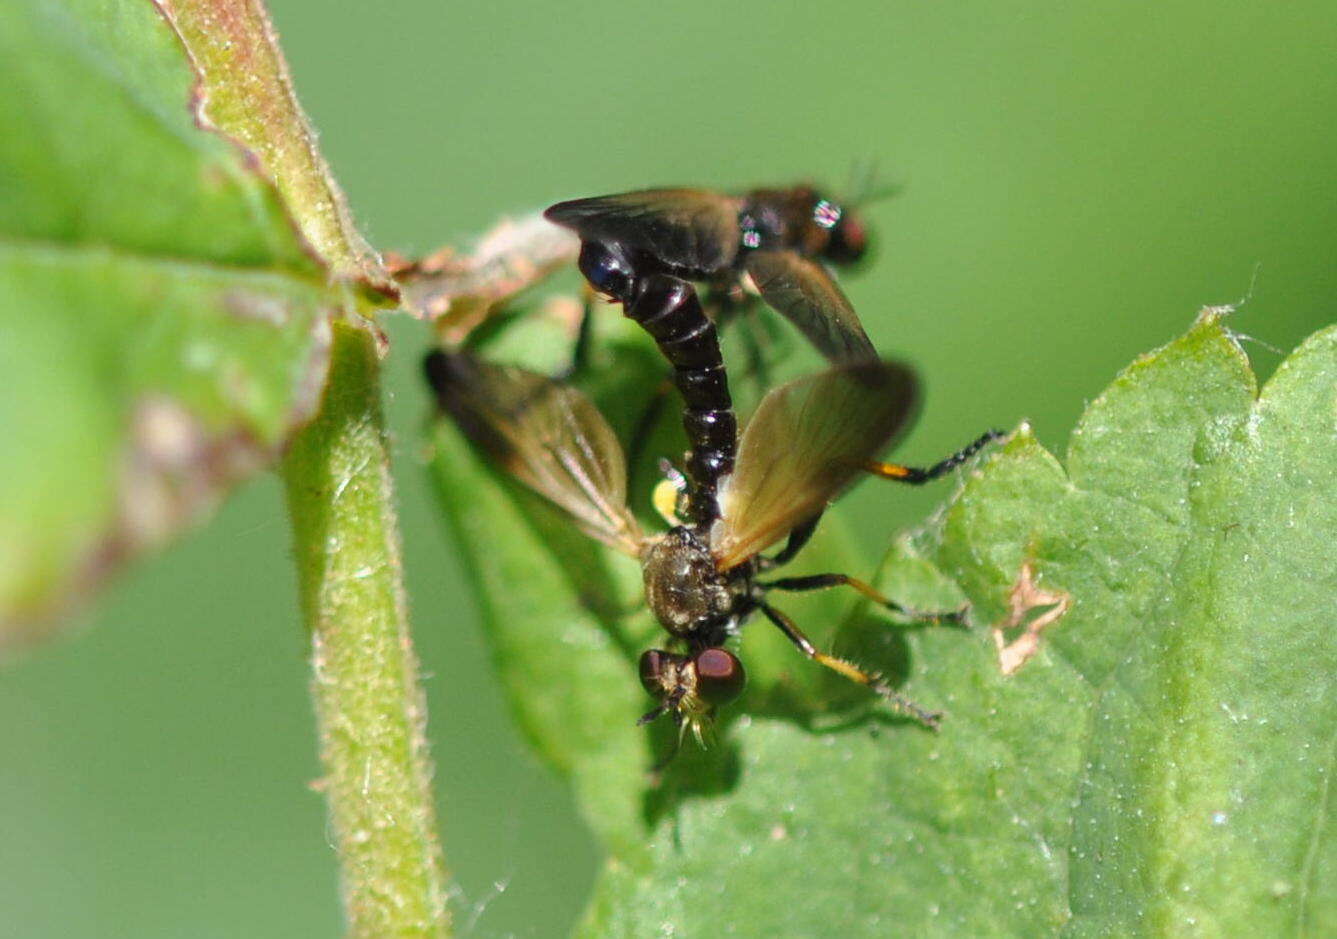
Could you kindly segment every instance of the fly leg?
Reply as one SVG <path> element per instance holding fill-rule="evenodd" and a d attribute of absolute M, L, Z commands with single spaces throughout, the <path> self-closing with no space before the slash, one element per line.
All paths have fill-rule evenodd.
<path fill-rule="evenodd" d="M 1005 434 L 999 430 L 993 429 L 986 432 L 973 442 L 950 456 L 927 468 L 919 468 L 884 462 L 870 461 L 864 464 L 864 469 L 870 473 L 888 479 L 914 485 L 920 485 L 940 477 L 966 462 L 990 442 L 1003 438 Z"/>
<path fill-rule="evenodd" d="M 837 657 L 819 651 L 790 618 L 779 610 L 763 602 L 758 605 L 766 617 L 785 634 L 788 639 L 808 658 L 840 674 L 850 680 L 865 686 L 891 703 L 897 710 L 910 716 L 930 729 L 937 729 L 941 718 L 940 713 L 927 710 L 909 698 L 898 693 L 887 684 L 881 676 Z"/>
<path fill-rule="evenodd" d="M 758 570 L 768 570 L 784 565 L 794 558 L 797 554 L 811 539 L 822 516 L 820 512 L 815 516 L 801 524 L 791 531 L 784 548 L 772 557 L 759 557 L 758 562 Z"/>
<path fill-rule="evenodd" d="M 592 340 L 593 324 L 596 295 L 587 283 L 582 292 L 582 313 L 577 329 L 576 338 L 569 364 L 554 377 L 563 383 L 583 373 L 588 368 Z"/>
<path fill-rule="evenodd" d="M 835 573 L 819 574 L 778 579 L 771 581 L 758 581 L 756 585 L 766 590 L 771 589 L 794 592 L 814 591 L 840 586 L 848 586 L 885 608 L 912 619 L 936 621 L 946 620 L 959 623 L 965 614 L 965 608 L 947 611 L 923 611 L 903 606 L 890 599 L 866 582 L 845 574 Z"/>
<path fill-rule="evenodd" d="M 771 386 L 771 376 L 767 360 L 767 339 L 758 318 L 756 298 L 752 297 L 736 300 L 725 294 L 720 303 L 716 321 L 719 325 L 738 320 L 737 331 L 741 339 L 746 357 L 744 375 L 756 383 L 756 387 L 763 390 Z"/>

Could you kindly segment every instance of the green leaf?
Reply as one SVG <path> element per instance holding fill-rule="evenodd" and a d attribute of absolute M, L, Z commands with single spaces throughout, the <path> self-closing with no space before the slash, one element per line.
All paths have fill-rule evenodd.
<path fill-rule="evenodd" d="M 7 483 L 0 490 L 0 642 L 30 635 L 135 552 L 158 543 L 209 505 L 226 486 L 269 462 L 316 405 L 328 358 L 328 314 L 346 304 L 346 288 L 331 286 L 327 261 L 294 220 L 314 210 L 306 204 L 286 205 L 260 158 L 219 132 L 199 126 L 191 107 L 198 77 L 181 39 L 153 6 L 140 0 L 0 0 L 0 123 L 9 130 L 0 137 L 0 367 L 7 380 L 0 402 L 0 463 Z"/>
<path fill-rule="evenodd" d="M 219 128 L 243 144 L 260 162 L 300 226 L 302 234 L 337 278 L 361 283 L 383 299 L 396 297 L 398 292 L 379 258 L 356 229 L 342 192 L 317 147 L 315 134 L 297 100 L 286 65 L 264 5 L 253 0 L 154 0 L 185 46 L 198 76 L 193 103 L 200 126 Z"/>
<path fill-rule="evenodd" d="M 792 676 L 816 672 L 762 624 L 743 630 L 742 652 L 752 683 L 709 752 L 687 747 L 656 789 L 643 772 L 667 741 L 629 723 L 649 703 L 634 679 L 633 656 L 661 635 L 642 613 L 620 618 L 613 608 L 637 596 L 636 569 L 582 541 L 554 512 L 481 466 L 448 427 L 435 430 L 444 504 L 477 581 L 484 615 L 515 710 L 541 753 L 572 779 L 584 811 L 612 853 L 582 928 L 590 935 L 1040 935 L 1325 935 L 1337 929 L 1337 856 L 1329 832 L 1337 702 L 1328 691 L 1337 660 L 1331 618 L 1337 606 L 1337 501 L 1337 326 L 1315 335 L 1287 360 L 1258 396 L 1248 363 L 1217 310 L 1206 310 L 1187 335 L 1132 364 L 1085 412 L 1063 465 L 1024 427 L 966 475 L 960 491 L 923 531 L 896 540 L 880 582 L 893 596 L 921 607 L 971 600 L 969 629 L 911 628 L 856 610 L 834 642 L 853 657 L 907 679 L 905 692 L 947 714 L 940 733 L 928 733 L 826 683 L 799 691 Z M 814 630 L 832 615 L 794 607 L 795 619 Z"/>

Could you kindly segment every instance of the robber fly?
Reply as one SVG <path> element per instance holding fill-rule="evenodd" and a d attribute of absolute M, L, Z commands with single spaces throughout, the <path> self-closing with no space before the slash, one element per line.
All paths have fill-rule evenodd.
<path fill-rule="evenodd" d="M 866 470 L 916 483 L 940 476 L 978 450 L 994 433 L 931 468 L 917 469 L 872 461 L 908 423 L 916 404 L 916 380 L 907 366 L 879 360 L 845 364 L 774 388 L 763 399 L 729 456 L 732 470 L 709 495 L 692 489 L 667 503 L 657 494 L 656 505 L 673 526 L 666 534 L 646 535 L 628 507 L 625 456 L 611 428 L 592 402 L 578 390 L 524 369 L 485 363 L 462 353 L 429 354 L 425 369 L 442 408 L 496 464 L 565 511 L 586 534 L 640 561 L 647 605 L 671 639 L 671 649 L 649 649 L 639 658 L 640 681 L 659 703 L 641 719 L 642 724 L 668 713 L 680 728 L 700 735 L 715 709 L 738 697 L 746 679 L 741 661 L 724 646 L 751 614 L 759 611 L 811 659 L 876 692 L 927 725 L 934 726 L 939 717 L 900 696 L 876 674 L 817 649 L 792 620 L 768 601 L 770 591 L 809 591 L 846 584 L 893 611 L 908 612 L 863 582 L 839 573 L 763 580 L 762 574 L 791 560 L 810 538 L 826 506 Z M 788 535 L 786 546 L 772 557 L 760 553 Z M 686 502 L 689 520 L 679 522 L 673 509 Z M 714 504 L 708 512 L 691 506 L 702 500 Z"/>

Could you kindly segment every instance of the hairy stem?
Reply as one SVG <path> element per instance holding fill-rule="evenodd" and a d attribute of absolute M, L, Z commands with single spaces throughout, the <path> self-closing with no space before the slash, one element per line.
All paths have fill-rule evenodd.
<path fill-rule="evenodd" d="M 282 468 L 294 533 L 302 604 L 311 642 L 312 691 L 319 727 L 319 747 L 349 931 L 354 936 L 443 936 L 449 932 L 443 863 L 430 788 L 431 766 L 424 735 L 426 714 L 408 622 L 402 579 L 401 551 L 379 394 L 379 369 L 372 335 L 351 326 L 335 323 L 331 368 L 320 415 L 297 438 Z"/>

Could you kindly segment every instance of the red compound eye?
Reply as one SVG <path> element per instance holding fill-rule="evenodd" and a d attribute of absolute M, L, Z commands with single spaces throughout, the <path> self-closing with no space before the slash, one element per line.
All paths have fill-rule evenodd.
<path fill-rule="evenodd" d="M 745 672 L 741 662 L 732 653 L 720 648 L 707 648 L 696 655 L 693 661 L 696 673 L 696 694 L 709 705 L 718 706 L 731 702 L 741 694 L 746 684 Z"/>
<path fill-rule="evenodd" d="M 663 697 L 666 692 L 663 681 L 666 673 L 675 663 L 677 656 L 663 650 L 651 649 L 645 651 L 641 656 L 639 662 L 639 674 L 641 682 L 646 691 L 655 697 Z"/>
<path fill-rule="evenodd" d="M 832 231 L 831 238 L 825 253 L 829 260 L 837 264 L 851 264 L 861 259 L 867 249 L 867 232 L 861 221 L 851 214 L 846 214 Z"/>

